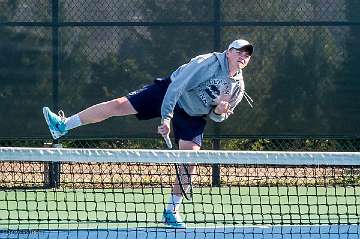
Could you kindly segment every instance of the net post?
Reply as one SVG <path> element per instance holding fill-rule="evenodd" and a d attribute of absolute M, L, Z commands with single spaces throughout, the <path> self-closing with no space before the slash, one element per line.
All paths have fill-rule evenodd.
<path fill-rule="evenodd" d="M 213 164 L 212 167 L 212 187 L 220 187 L 220 165 L 218 164 Z M 213 138 L 212 141 L 212 149 L 215 150 L 220 150 L 220 139 L 218 138 Z"/>
<path fill-rule="evenodd" d="M 60 186 L 60 162 L 49 162 L 48 165 L 48 172 L 47 176 L 48 182 L 48 187 L 51 188 L 59 188 Z M 54 140 L 52 146 L 54 148 L 62 148 L 62 144 L 61 144 L 56 140 Z"/>

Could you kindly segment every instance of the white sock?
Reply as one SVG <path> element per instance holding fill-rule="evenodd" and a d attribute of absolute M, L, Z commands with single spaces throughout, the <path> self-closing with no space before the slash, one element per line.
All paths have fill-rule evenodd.
<path fill-rule="evenodd" d="M 78 114 L 76 114 L 70 117 L 65 120 L 65 129 L 68 130 L 81 126 L 82 124 L 80 120 L 80 116 L 79 118 Z"/>
<path fill-rule="evenodd" d="M 169 198 L 168 205 L 166 210 L 177 211 L 178 211 L 183 199 L 183 196 L 179 196 L 172 194 L 171 195 Z"/>

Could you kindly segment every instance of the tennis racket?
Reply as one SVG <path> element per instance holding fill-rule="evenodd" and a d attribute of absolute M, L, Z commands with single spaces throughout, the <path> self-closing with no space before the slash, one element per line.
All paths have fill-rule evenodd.
<path fill-rule="evenodd" d="M 193 189 L 192 184 L 191 175 L 189 172 L 189 164 L 175 164 L 176 175 L 182 194 L 187 200 L 191 200 L 192 199 Z M 165 142 L 168 149 L 172 149 L 173 147 L 171 140 L 168 134 L 167 136 L 163 136 Z"/>
<path fill-rule="evenodd" d="M 193 191 L 192 180 L 190 172 L 189 174 L 189 169 L 190 165 L 188 164 L 175 164 L 176 174 L 182 194 L 187 200 L 191 200 L 192 199 Z"/>
<path fill-rule="evenodd" d="M 170 138 L 169 135 L 167 135 L 163 137 L 168 149 L 172 149 L 173 146 Z"/>

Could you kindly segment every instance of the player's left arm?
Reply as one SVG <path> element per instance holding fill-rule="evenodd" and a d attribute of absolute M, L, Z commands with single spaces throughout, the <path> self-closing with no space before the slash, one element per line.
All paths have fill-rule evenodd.
<path fill-rule="evenodd" d="M 242 90 L 236 99 L 224 99 L 219 102 L 211 111 L 209 115 L 209 118 L 214 121 L 217 122 L 221 122 L 223 121 L 233 114 L 236 107 L 240 102 L 242 99 L 244 94 Z"/>

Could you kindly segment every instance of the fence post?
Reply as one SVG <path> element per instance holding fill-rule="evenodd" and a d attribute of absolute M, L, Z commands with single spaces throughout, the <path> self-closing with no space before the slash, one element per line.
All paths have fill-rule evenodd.
<path fill-rule="evenodd" d="M 56 112 L 59 108 L 59 97 L 58 93 L 59 91 L 59 54 L 60 56 L 59 49 L 60 49 L 59 44 L 59 0 L 52 0 L 52 84 L 53 104 L 53 108 Z"/>
<path fill-rule="evenodd" d="M 221 28 L 220 23 L 221 17 L 220 19 L 221 10 L 220 12 L 221 6 L 221 1 L 219 0 L 214 0 L 213 4 L 214 8 L 213 10 L 214 18 L 214 23 L 213 28 L 214 26 L 214 51 L 220 51 L 221 37 Z M 220 165 L 218 164 L 213 164 L 212 167 L 212 186 L 215 187 L 219 187 L 220 185 Z M 215 150 L 220 150 L 220 138 L 219 140 L 220 132 L 220 128 L 219 124 L 215 124 L 214 132 L 215 136 L 216 137 L 212 139 L 212 149 Z"/>
<path fill-rule="evenodd" d="M 218 51 L 220 50 L 221 38 L 221 32 L 220 19 L 221 21 L 220 15 L 221 13 L 220 8 L 221 8 L 220 4 L 220 0 L 214 0 L 213 4 L 214 8 L 213 10 L 214 18 L 213 24 L 214 30 L 214 51 Z"/>
<path fill-rule="evenodd" d="M 59 55 L 60 57 L 59 48 L 60 50 L 59 43 L 59 0 L 52 0 L 52 82 L 53 106 L 53 110 L 58 111 L 59 109 Z M 60 162 L 48 162 L 48 184 L 50 188 L 60 188 Z M 62 148 L 61 144 L 59 144 L 58 140 L 53 140 L 53 147 L 58 148 Z"/>

